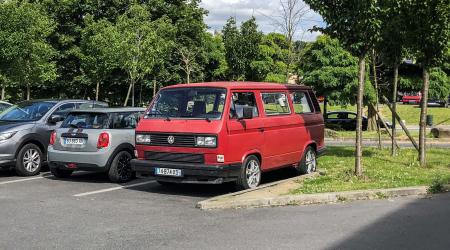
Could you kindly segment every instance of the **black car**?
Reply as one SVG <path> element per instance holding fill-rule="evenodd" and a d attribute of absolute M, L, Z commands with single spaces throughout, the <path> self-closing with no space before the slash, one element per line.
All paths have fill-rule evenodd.
<path fill-rule="evenodd" d="M 83 100 L 35 100 L 22 102 L 12 106 L 0 113 L 0 167 L 5 168 L 14 168 L 19 175 L 26 176 L 35 175 L 39 173 L 43 163 L 46 161 L 47 149 L 49 143 L 51 131 L 58 127 L 70 111 L 76 109 L 93 107 L 108 106 L 106 103 Z"/>
<path fill-rule="evenodd" d="M 356 120 L 357 114 L 353 112 L 345 111 L 339 111 L 335 112 L 329 112 L 324 116 L 325 124 L 326 128 L 329 128 L 335 130 L 356 130 Z M 368 121 L 367 117 L 363 116 L 363 120 L 362 127 L 363 130 L 367 130 Z"/>
<path fill-rule="evenodd" d="M 357 115 L 355 112 L 345 111 L 337 111 L 333 112 L 329 112 L 324 116 L 325 124 L 326 128 L 329 128 L 335 130 L 347 130 L 352 131 L 356 130 L 356 119 Z M 368 118 L 364 116 L 363 117 L 362 128 L 363 130 L 367 130 L 368 124 Z M 391 129 L 391 125 L 389 122 L 385 122 L 389 129 L 390 127 Z M 380 122 L 380 127 L 384 129 L 384 126 L 382 122 Z"/>

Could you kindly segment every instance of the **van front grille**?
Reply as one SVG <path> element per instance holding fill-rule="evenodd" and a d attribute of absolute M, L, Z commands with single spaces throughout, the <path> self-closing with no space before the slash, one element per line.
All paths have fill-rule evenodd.
<path fill-rule="evenodd" d="M 151 142 L 150 141 L 149 145 L 164 146 L 169 146 L 188 147 L 194 147 L 195 145 L 195 136 L 193 135 L 168 134 L 167 134 L 150 134 L 150 138 Z M 169 142 L 169 137 L 172 135 L 173 139 L 172 143 Z"/>
<path fill-rule="evenodd" d="M 160 152 L 146 151 L 144 156 L 146 160 L 162 161 L 173 162 L 194 163 L 198 163 L 202 164 L 205 162 L 203 154 L 182 153 L 178 153 Z"/>

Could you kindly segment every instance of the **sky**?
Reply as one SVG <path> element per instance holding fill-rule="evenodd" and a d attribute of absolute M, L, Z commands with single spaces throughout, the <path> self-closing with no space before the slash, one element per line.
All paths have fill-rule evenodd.
<path fill-rule="evenodd" d="M 210 31 L 221 31 L 227 19 L 232 16 L 236 18 L 238 24 L 249 19 L 252 15 L 255 16 L 259 29 L 265 33 L 274 32 L 280 32 L 282 31 L 277 29 L 272 18 L 277 16 L 281 7 L 280 4 L 280 0 L 202 0 L 201 6 L 210 12 L 205 19 Z M 318 32 L 310 32 L 307 30 L 311 28 L 315 25 L 323 27 L 324 23 L 320 15 L 312 11 L 310 11 L 304 19 L 295 37 L 295 40 L 314 41 L 320 33 Z"/>

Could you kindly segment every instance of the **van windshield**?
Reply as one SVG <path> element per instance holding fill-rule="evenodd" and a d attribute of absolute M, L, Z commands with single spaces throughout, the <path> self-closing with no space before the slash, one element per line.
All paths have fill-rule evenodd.
<path fill-rule="evenodd" d="M 189 88 L 178 88 L 162 90 L 155 98 L 155 100 L 149 110 L 146 114 L 145 118 L 149 119 L 154 118 L 162 118 L 169 119 L 173 118 L 186 119 L 206 119 L 217 120 L 221 119 L 226 98 L 226 90 L 219 88 L 209 88 L 191 87 Z"/>

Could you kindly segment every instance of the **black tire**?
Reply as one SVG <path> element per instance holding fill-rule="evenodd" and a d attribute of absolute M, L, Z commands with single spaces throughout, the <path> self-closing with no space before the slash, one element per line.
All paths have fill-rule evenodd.
<path fill-rule="evenodd" d="M 309 174 L 315 172 L 317 167 L 317 158 L 315 150 L 310 146 L 308 146 L 305 150 L 301 160 L 300 161 L 297 167 L 295 167 L 296 173 L 299 175 L 305 174 Z M 306 159 L 311 157 L 312 155 L 312 159 Z"/>
<path fill-rule="evenodd" d="M 23 146 L 18 153 L 15 168 L 16 173 L 21 176 L 33 176 L 39 174 L 43 164 L 44 159 L 43 158 L 43 154 L 40 148 L 36 144 L 30 143 Z"/>
<path fill-rule="evenodd" d="M 255 188 L 260 184 L 261 180 L 262 171 L 261 170 L 261 165 L 259 160 L 256 156 L 252 155 L 250 155 L 245 159 L 241 168 L 240 174 L 236 182 L 236 188 L 240 190 L 251 189 Z M 250 172 L 247 172 L 248 167 Z M 249 179 L 252 178 L 251 180 Z"/>
<path fill-rule="evenodd" d="M 61 169 L 57 168 L 50 168 L 50 172 L 53 173 L 51 174 L 57 178 L 67 178 L 71 176 L 73 172 L 72 170 Z"/>
<path fill-rule="evenodd" d="M 135 178 L 136 174 L 135 173 L 131 168 L 130 161 L 133 158 L 131 154 L 127 151 L 119 151 L 121 152 L 117 153 L 112 162 L 109 170 L 108 174 L 110 181 L 117 183 L 122 183 L 127 182 Z"/>

